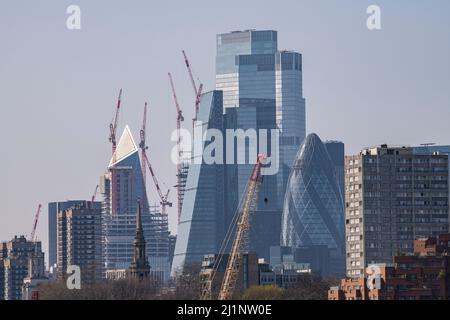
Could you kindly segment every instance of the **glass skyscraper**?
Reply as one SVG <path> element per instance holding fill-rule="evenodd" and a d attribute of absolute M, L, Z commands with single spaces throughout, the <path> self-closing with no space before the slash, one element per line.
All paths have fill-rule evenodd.
<path fill-rule="evenodd" d="M 337 175 L 338 182 L 341 188 L 342 192 L 342 198 L 345 199 L 345 150 L 344 143 L 340 141 L 335 141 L 332 140 L 323 142 L 333 163 L 335 167 L 335 171 Z"/>
<path fill-rule="evenodd" d="M 329 250 L 330 262 L 329 268 L 325 267 L 322 269 L 329 269 L 332 274 L 341 275 L 345 274 L 345 247 L 344 200 L 342 194 L 342 186 L 335 168 L 335 164 L 329 154 L 328 150 L 316 134 L 309 134 L 299 150 L 289 178 L 284 201 L 284 207 L 282 219 L 281 246 L 294 248 L 303 247 L 327 246 Z"/>
<path fill-rule="evenodd" d="M 149 208 L 141 167 L 138 149 L 130 130 L 127 125 L 120 139 L 115 153 L 110 162 L 107 173 L 100 178 L 100 190 L 104 197 L 103 204 L 103 250 L 105 269 L 127 269 L 132 260 L 133 254 L 133 242 L 135 234 L 137 204 L 139 199 L 143 205 L 142 223 L 147 244 L 146 249 L 152 272 L 157 273 L 159 278 L 167 279 L 170 271 L 169 254 L 169 236 L 167 216 L 162 215 L 156 208 Z M 114 170 L 116 177 L 116 196 L 113 197 L 111 178 Z M 115 213 L 111 211 L 113 198 L 115 198 Z"/>
<path fill-rule="evenodd" d="M 266 176 L 260 190 L 257 210 L 253 218 L 250 245 L 250 249 L 257 252 L 260 257 L 269 258 L 269 246 L 279 244 L 281 214 L 285 189 L 290 170 L 297 151 L 305 136 L 305 101 L 302 90 L 302 57 L 299 53 L 288 51 L 278 51 L 277 32 L 272 30 L 263 31 L 247 30 L 217 35 L 216 78 L 216 90 L 223 90 L 223 102 L 226 113 L 230 109 L 235 109 L 233 127 L 245 130 L 250 129 L 279 129 L 280 134 L 278 158 L 279 170 L 276 175 Z M 238 198 L 243 194 L 251 172 L 252 164 L 239 164 L 236 169 L 235 182 Z M 226 205 L 231 215 L 234 213 L 238 200 L 229 198 Z M 270 134 L 268 134 L 268 155 L 276 156 L 270 144 Z M 247 145 L 247 150 L 237 150 L 237 152 L 248 152 L 251 146 Z M 229 181 L 231 186 L 234 181 Z"/>
<path fill-rule="evenodd" d="M 203 130 L 214 128 L 222 131 L 224 139 L 223 147 L 225 164 L 190 164 L 188 173 L 172 269 L 172 275 L 176 270 L 181 271 L 184 265 L 194 263 L 200 264 L 204 255 L 218 253 L 249 179 L 258 152 L 264 152 L 277 159 L 278 171 L 273 175 L 266 175 L 260 188 L 257 209 L 253 217 L 250 238 L 250 250 L 257 253 L 259 257 L 269 258 L 269 247 L 275 245 L 279 245 L 283 200 L 287 179 L 298 148 L 305 136 L 305 101 L 302 94 L 302 58 L 299 53 L 277 50 L 277 31 L 257 31 L 249 30 L 217 35 L 216 78 L 216 91 L 204 94 L 201 99 L 199 119 L 203 122 Z M 267 139 L 267 150 L 259 150 L 259 144 L 251 144 L 247 134 L 250 129 L 255 130 L 257 136 Z M 235 135 L 232 142 L 226 139 L 226 129 L 243 131 L 245 144 Z M 271 145 L 272 134 L 277 128 L 279 132 L 278 150 Z M 237 164 L 238 155 L 245 155 L 245 164 Z M 228 152 L 233 152 L 234 156 L 232 163 L 227 161 Z M 250 154 L 255 154 L 254 159 L 250 159 Z M 204 142 L 203 148 L 209 144 Z"/>
<path fill-rule="evenodd" d="M 218 252 L 223 238 L 224 218 L 224 164 L 205 164 L 202 158 L 198 164 L 193 154 L 192 162 L 189 166 L 180 221 L 178 227 L 178 232 L 172 266 L 172 274 L 179 272 L 186 265 L 201 262 L 204 254 Z M 212 91 L 202 95 L 196 125 L 198 130 L 203 133 L 209 129 L 223 130 L 222 91 Z M 209 143 L 205 142 L 202 147 L 206 147 Z"/>

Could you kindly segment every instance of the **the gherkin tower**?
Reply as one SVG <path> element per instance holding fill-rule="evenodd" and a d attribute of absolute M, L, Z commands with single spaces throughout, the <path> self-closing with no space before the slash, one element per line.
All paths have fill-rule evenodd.
<path fill-rule="evenodd" d="M 341 185 L 332 160 L 325 146 L 316 134 L 309 134 L 300 148 L 293 165 L 288 181 L 285 195 L 282 219 L 281 246 L 296 248 L 305 246 L 326 245 L 330 253 L 330 271 L 335 274 L 343 274 L 345 270 L 344 202 L 342 195 Z"/>

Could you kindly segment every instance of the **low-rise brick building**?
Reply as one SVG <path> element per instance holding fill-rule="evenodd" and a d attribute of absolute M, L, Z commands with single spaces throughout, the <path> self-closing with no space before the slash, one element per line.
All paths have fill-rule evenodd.
<path fill-rule="evenodd" d="M 368 270 L 374 270 L 376 274 L 369 274 L 364 277 L 355 279 L 349 278 L 342 279 L 340 285 L 336 287 L 331 287 L 328 293 L 328 300 L 450 300 L 450 234 L 445 234 L 433 237 L 426 239 L 419 239 L 414 242 L 414 255 L 400 255 L 393 257 L 393 264 L 378 264 L 369 266 Z"/>

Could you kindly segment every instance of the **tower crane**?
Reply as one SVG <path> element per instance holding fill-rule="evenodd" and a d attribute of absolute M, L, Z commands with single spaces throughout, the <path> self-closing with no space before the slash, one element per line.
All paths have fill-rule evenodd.
<path fill-rule="evenodd" d="M 144 192 L 146 196 L 146 168 L 148 167 L 150 172 L 158 194 L 162 208 L 162 214 L 166 216 L 166 206 L 172 207 L 172 203 L 167 200 L 169 195 L 170 189 L 164 194 L 163 194 L 158 181 L 155 175 L 151 164 L 147 156 L 146 151 L 149 148 L 146 144 L 146 130 L 147 108 L 148 104 L 145 101 L 144 109 L 143 122 L 142 127 L 140 131 L 140 141 L 139 146 L 141 150 L 141 162 L 143 178 L 144 186 Z"/>
<path fill-rule="evenodd" d="M 198 88 L 198 90 L 194 79 L 191 67 L 185 51 L 183 50 L 182 52 L 189 75 L 194 92 L 195 96 L 195 112 L 193 121 L 193 125 L 194 125 L 198 115 L 199 107 L 200 103 L 200 99 L 202 92 L 203 88 L 203 84 L 201 82 L 200 84 Z"/>
<path fill-rule="evenodd" d="M 152 177 L 154 183 L 157 190 L 158 195 L 160 199 L 160 202 L 162 210 L 162 214 L 165 215 L 167 214 L 166 209 L 167 206 L 172 207 L 172 203 L 168 201 L 168 197 L 170 192 L 170 188 L 164 195 L 159 185 L 159 183 L 155 175 L 150 162 L 147 156 L 144 152 L 144 157 L 147 165 Z"/>
<path fill-rule="evenodd" d="M 115 112 L 115 116 L 110 124 L 110 134 L 109 141 L 111 142 L 112 146 L 112 155 L 113 153 L 113 156 L 117 146 L 116 137 L 118 121 L 121 103 L 122 89 L 120 89 Z"/>
<path fill-rule="evenodd" d="M 97 192 L 98 194 L 99 185 L 96 185 L 94 192 L 91 198 L 91 207 L 94 208 L 94 203 L 96 198 Z"/>
<path fill-rule="evenodd" d="M 30 241 L 35 242 L 36 240 L 36 231 L 39 218 L 40 213 L 43 205 L 39 204 L 35 216 L 33 224 L 32 233 L 31 231 Z"/>
<path fill-rule="evenodd" d="M 147 108 L 147 102 L 145 102 L 144 109 L 143 119 L 143 123 L 140 132 L 140 140 L 139 147 L 141 150 L 141 167 L 143 178 L 144 189 L 145 191 L 146 181 L 146 168 L 147 166 L 145 158 L 145 153 L 148 148 L 146 144 L 146 128 Z"/>
<path fill-rule="evenodd" d="M 236 233 L 231 250 L 219 295 L 219 300 L 228 300 L 232 299 L 241 265 L 242 261 L 242 256 L 246 247 L 248 240 L 251 223 L 251 217 L 256 208 L 259 187 L 262 182 L 261 168 L 266 156 L 262 154 L 260 154 L 254 167 L 248 184 L 245 191 L 242 206 L 241 204 L 240 212 Z"/>
<path fill-rule="evenodd" d="M 177 113 L 177 117 L 176 121 L 177 125 L 177 186 L 176 184 L 177 190 L 177 202 L 178 222 L 180 222 L 182 203 L 181 188 L 182 180 L 181 178 L 182 172 L 181 155 L 182 157 L 181 142 L 181 122 L 184 121 L 184 117 L 178 101 L 172 76 L 169 71 L 168 75 L 171 87 L 173 97 Z"/>
<path fill-rule="evenodd" d="M 94 202 L 95 201 L 99 186 L 100 185 L 96 185 L 95 190 L 91 198 L 91 202 Z"/>
<path fill-rule="evenodd" d="M 236 230 L 223 279 L 219 293 L 219 300 L 231 300 L 235 291 L 237 279 L 240 272 L 243 256 L 247 249 L 249 234 L 251 226 L 251 218 L 256 208 L 259 188 L 262 182 L 261 168 L 266 157 L 264 154 L 259 154 L 241 201 L 233 221 L 236 221 L 236 225 L 231 224 L 220 250 L 219 257 L 221 258 L 227 246 L 235 226 Z M 207 279 L 205 279 L 205 284 L 202 288 L 201 298 L 204 300 L 211 299 L 211 289 L 216 270 L 213 270 L 213 272 L 207 275 Z M 215 269 L 221 264 L 216 262 L 213 269 Z"/>
<path fill-rule="evenodd" d="M 116 174 L 115 170 L 116 154 L 115 152 L 117 147 L 116 135 L 117 131 L 118 121 L 120 111 L 122 94 L 122 89 L 120 89 L 116 107 L 115 114 L 114 118 L 110 124 L 110 135 L 109 140 L 112 145 L 112 167 L 110 168 L 111 172 L 111 182 L 112 196 L 111 201 L 112 205 L 111 208 L 111 212 L 113 216 L 116 214 L 116 200 L 117 196 L 116 195 L 117 191 L 116 184 Z"/>

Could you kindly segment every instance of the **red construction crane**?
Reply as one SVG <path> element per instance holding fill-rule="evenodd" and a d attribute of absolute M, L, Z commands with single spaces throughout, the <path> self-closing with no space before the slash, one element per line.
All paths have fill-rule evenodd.
<path fill-rule="evenodd" d="M 172 203 L 168 201 L 168 197 L 170 192 L 170 188 L 166 193 L 167 194 L 163 194 L 158 181 L 155 175 L 150 162 L 147 156 L 144 152 L 144 157 L 150 172 L 156 188 L 157 190 L 158 195 L 160 199 L 160 203 L 162 208 L 162 214 L 165 215 L 167 214 L 166 210 L 166 206 L 172 207 Z"/>
<path fill-rule="evenodd" d="M 197 119 L 199 109 L 200 99 L 202 92 L 203 88 L 203 84 L 201 82 L 198 89 L 194 79 L 191 67 L 185 51 L 183 50 L 182 52 L 184 57 L 185 63 L 188 70 L 189 75 L 194 92 L 195 96 L 195 113 L 193 121 L 194 124 Z"/>
<path fill-rule="evenodd" d="M 146 183 L 146 167 L 147 167 L 145 158 L 145 153 L 148 148 L 146 144 L 146 129 L 147 109 L 147 103 L 146 101 L 144 107 L 143 122 L 142 127 L 140 131 L 140 140 L 139 147 L 141 150 L 141 167 L 143 178 L 144 189 L 145 189 Z"/>
<path fill-rule="evenodd" d="M 116 213 L 116 195 L 117 191 L 116 184 L 116 174 L 115 169 L 116 155 L 115 153 L 117 145 L 116 136 L 117 131 L 118 121 L 120 110 L 122 93 L 122 89 L 120 89 L 114 118 L 110 124 L 110 135 L 109 140 L 112 145 L 112 160 L 111 175 L 111 188 L 112 192 L 111 203 L 111 214 L 114 216 Z"/>
<path fill-rule="evenodd" d="M 176 107 L 177 115 L 176 124 L 177 122 L 177 186 L 176 184 L 177 190 L 177 202 L 178 218 L 178 222 L 180 221 L 182 205 L 181 190 L 182 186 L 180 185 L 182 184 L 181 180 L 182 170 L 181 158 L 182 154 L 181 145 L 181 132 L 180 134 L 181 127 L 181 123 L 184 119 L 177 97 L 171 73 L 169 72 L 168 74 L 171 87 L 174 101 Z"/>
<path fill-rule="evenodd" d="M 117 145 L 116 141 L 116 137 L 118 121 L 121 103 L 122 89 L 120 89 L 114 118 L 110 124 L 110 134 L 109 141 L 111 142 L 112 146 L 112 154 L 114 154 Z"/>
<path fill-rule="evenodd" d="M 31 231 L 30 241 L 35 242 L 36 240 L 36 236 L 35 238 L 37 225 L 38 223 L 39 217 L 42 207 L 41 203 L 40 205 L 39 203 L 38 207 L 33 224 L 32 233 Z"/>

